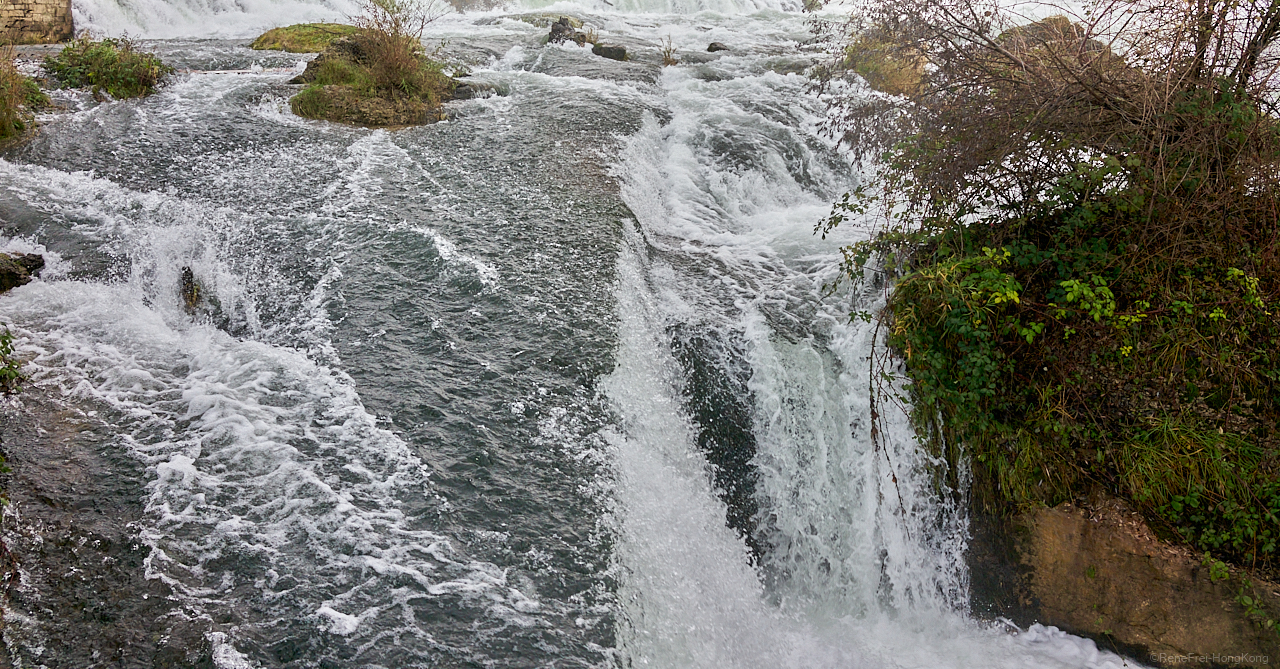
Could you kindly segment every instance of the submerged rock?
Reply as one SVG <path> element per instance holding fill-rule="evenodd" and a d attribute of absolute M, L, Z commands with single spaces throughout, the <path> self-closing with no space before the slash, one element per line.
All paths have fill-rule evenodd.
<path fill-rule="evenodd" d="M 37 254 L 0 254 L 0 293 L 28 283 L 44 268 L 45 264 L 43 257 Z"/>
<path fill-rule="evenodd" d="M 722 43 L 716 42 L 712 42 L 707 48 L 707 52 L 712 52 L 725 51 L 730 50 L 730 47 Z"/>
<path fill-rule="evenodd" d="M 627 53 L 625 47 L 597 44 L 592 47 L 592 53 L 599 56 L 619 61 L 624 61 L 628 60 Z"/>

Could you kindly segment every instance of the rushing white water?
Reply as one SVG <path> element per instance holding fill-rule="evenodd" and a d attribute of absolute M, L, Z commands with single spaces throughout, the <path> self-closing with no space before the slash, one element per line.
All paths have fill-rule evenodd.
<path fill-rule="evenodd" d="M 879 448 L 870 438 L 872 324 L 848 322 L 851 308 L 877 306 L 875 293 L 823 295 L 838 270 L 838 246 L 866 233 L 852 224 L 824 242 L 811 229 L 856 176 L 815 127 L 824 110 L 805 88 L 807 26 L 795 3 L 772 0 L 601 0 L 518 7 L 576 14 L 633 51 L 639 62 L 598 66 L 586 48 L 539 45 L 544 29 L 504 17 L 508 9 L 448 16 L 429 33 L 467 54 L 474 73 L 508 95 L 465 102 L 452 122 L 401 133 L 341 128 L 297 119 L 283 103 L 285 74 L 186 74 L 148 102 L 85 106 L 53 125 L 47 155 L 59 168 L 0 162 L 2 194 L 44 217 L 65 239 L 0 238 L 0 250 L 44 251 L 51 263 L 43 278 L 0 299 L 0 320 L 11 323 L 37 384 L 109 412 L 119 443 L 146 466 L 148 575 L 173 586 L 185 617 L 205 622 L 216 666 L 425 666 L 440 659 L 489 666 L 808 667 L 1120 667 L 1123 660 L 1053 628 L 1005 629 L 967 618 L 966 521 L 960 509 L 933 488 L 930 458 L 917 449 L 902 411 L 884 400 Z M 306 20 L 341 20 L 354 8 L 343 1 L 76 0 L 79 27 L 149 38 L 247 38 L 264 28 Z M 745 407 L 760 555 L 734 530 L 693 412 L 689 356 L 719 371 L 745 370 L 729 399 Z M 192 267 L 218 307 L 192 319 L 175 289 L 182 267 Z M 68 238 L 107 265 L 84 280 L 52 247 Z M 284 660 L 256 644 L 259 637 L 296 639 L 316 656 Z M 635 219 L 619 222 L 609 205 L 575 208 L 574 196 L 614 201 L 612 178 Z M 654 59 L 666 39 L 685 64 L 659 70 Z M 545 496 L 527 512 L 506 501 L 540 485 Z M 600 526 L 573 517 L 585 501 L 606 508 Z M 553 529 L 531 539 L 515 518 L 543 520 Z M 122 161 L 79 154 L 87 137 Z M 184 179 L 159 188 L 129 170 L 156 162 L 149 180 Z M 214 45 L 219 58 L 257 59 L 236 46 Z M 259 620 L 223 623 L 226 610 L 252 610 Z M 572 534 L 604 534 L 607 556 Z M 510 337 L 507 349 L 484 350 L 493 331 Z M 168 46 L 184 54 L 206 47 L 187 39 Z M 732 44 L 733 52 L 707 56 L 710 41 Z M 611 359 L 585 361 L 604 341 Z M 113 122 L 127 133 L 101 138 Z"/>

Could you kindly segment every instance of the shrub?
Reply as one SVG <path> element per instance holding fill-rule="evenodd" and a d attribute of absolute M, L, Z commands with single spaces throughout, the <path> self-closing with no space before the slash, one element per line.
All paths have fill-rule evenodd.
<path fill-rule="evenodd" d="M 153 54 L 138 51 L 129 38 L 108 38 L 94 40 L 85 35 L 70 42 L 59 54 L 46 57 L 44 65 L 46 71 L 65 86 L 76 88 L 91 87 L 96 96 L 101 90 L 118 99 L 146 96 L 152 93 L 164 77 L 175 71 Z"/>
<path fill-rule="evenodd" d="M 18 72 L 13 63 L 12 47 L 0 48 L 0 140 L 8 139 L 19 135 L 26 130 L 31 121 L 31 112 L 49 105 L 49 98 L 42 92 L 34 81 Z"/>

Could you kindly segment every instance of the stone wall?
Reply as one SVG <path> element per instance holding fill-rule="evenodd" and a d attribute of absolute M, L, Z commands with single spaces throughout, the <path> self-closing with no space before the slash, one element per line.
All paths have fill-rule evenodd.
<path fill-rule="evenodd" d="M 25 44 L 56 43 L 71 39 L 74 35 L 74 31 L 70 0 L 0 0 L 0 26 L 3 30 L 3 40 L 8 43 Z"/>

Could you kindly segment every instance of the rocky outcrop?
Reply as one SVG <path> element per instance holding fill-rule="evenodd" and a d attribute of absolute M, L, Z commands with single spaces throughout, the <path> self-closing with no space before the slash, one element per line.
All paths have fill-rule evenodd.
<path fill-rule="evenodd" d="M 976 613 L 1004 617 L 1024 626 L 1037 622 L 1095 639 L 1101 648 L 1121 651 L 1160 666 L 1265 666 L 1280 656 L 1280 633 L 1265 627 L 1267 620 L 1280 620 L 1280 586 L 1206 561 L 1191 550 L 1162 541 L 1154 535 L 1140 516 L 1113 499 L 1098 499 L 1085 506 L 1067 504 L 1028 513 L 1006 525 L 979 523 L 975 528 L 975 549 L 970 557 Z"/>
<path fill-rule="evenodd" d="M 43 257 L 36 254 L 0 254 L 0 294 L 13 288 L 29 283 L 43 268 L 45 264 Z"/>
<path fill-rule="evenodd" d="M 0 7 L 0 29 L 10 42 L 16 44 L 37 44 L 56 43 L 69 40 L 75 35 L 70 0 L 6 0 Z"/>

